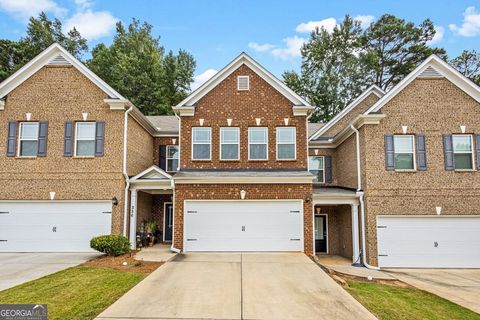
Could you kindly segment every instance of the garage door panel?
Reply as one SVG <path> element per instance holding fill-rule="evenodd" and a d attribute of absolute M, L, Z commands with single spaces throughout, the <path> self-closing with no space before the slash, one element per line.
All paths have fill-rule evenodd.
<path fill-rule="evenodd" d="M 480 268 L 480 221 L 480 217 L 475 216 L 469 217 L 419 217 L 405 216 L 403 217 L 378 217 L 377 224 L 378 254 L 379 266 L 384 267 L 414 267 L 437 268 Z"/>
<path fill-rule="evenodd" d="M 303 205 L 301 201 L 187 201 L 185 205 L 185 229 L 186 251 L 303 251 L 303 217 L 301 213 Z"/>

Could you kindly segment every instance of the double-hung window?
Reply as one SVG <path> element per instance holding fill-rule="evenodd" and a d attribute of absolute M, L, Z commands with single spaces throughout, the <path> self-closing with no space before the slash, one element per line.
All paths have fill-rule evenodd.
<path fill-rule="evenodd" d="M 234 127 L 232 128 L 220 128 L 220 160 L 239 160 L 239 128 Z"/>
<path fill-rule="evenodd" d="M 276 130 L 277 155 L 277 160 L 296 160 L 296 127 L 278 127 Z"/>
<path fill-rule="evenodd" d="M 167 172 L 174 172 L 178 170 L 179 162 L 178 164 L 179 158 L 179 150 L 177 145 L 169 145 L 167 146 L 166 155 L 166 161 L 167 169 L 166 167 Z"/>
<path fill-rule="evenodd" d="M 324 183 L 325 181 L 325 172 L 324 157 L 322 156 L 310 156 L 309 159 L 309 168 L 310 174 L 311 172 L 314 177 L 314 182 Z"/>
<path fill-rule="evenodd" d="M 91 157 L 95 156 L 96 130 L 96 122 L 76 122 L 75 146 L 75 155 L 81 157 Z"/>
<path fill-rule="evenodd" d="M 20 122 L 19 143 L 19 147 L 18 154 L 19 156 L 28 157 L 37 156 L 38 150 L 38 145 L 39 123 L 37 122 Z"/>
<path fill-rule="evenodd" d="M 203 127 L 193 127 L 192 130 L 192 160 L 211 160 L 211 128 Z"/>
<path fill-rule="evenodd" d="M 452 135 L 453 150 L 454 156 L 454 168 L 462 170 L 463 169 L 473 169 L 473 150 L 472 135 Z"/>
<path fill-rule="evenodd" d="M 415 156 L 414 135 L 394 135 L 394 152 L 395 166 L 395 170 L 416 170 Z"/>
<path fill-rule="evenodd" d="M 265 127 L 250 127 L 248 133 L 248 137 L 249 147 L 248 152 L 249 160 L 268 160 L 268 129 Z"/>

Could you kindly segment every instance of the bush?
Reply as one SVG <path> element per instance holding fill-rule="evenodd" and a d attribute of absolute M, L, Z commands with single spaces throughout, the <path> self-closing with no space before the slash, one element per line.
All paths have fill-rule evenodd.
<path fill-rule="evenodd" d="M 125 237 L 120 235 L 105 235 L 92 238 L 90 242 L 90 247 L 93 249 L 106 254 L 109 256 L 118 256 L 127 253 L 130 249 L 130 244 L 129 240 Z"/>

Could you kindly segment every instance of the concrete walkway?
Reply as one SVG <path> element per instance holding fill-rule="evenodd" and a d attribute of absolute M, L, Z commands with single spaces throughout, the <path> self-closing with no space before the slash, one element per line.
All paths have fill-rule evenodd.
<path fill-rule="evenodd" d="M 323 271 L 305 255 L 293 253 L 201 253 L 195 254 L 178 255 L 155 271 L 96 318 L 98 319 L 265 319 L 376 319 L 366 309 L 338 285 Z"/>
<path fill-rule="evenodd" d="M 418 288 L 432 293 L 472 310 L 476 312 L 480 313 L 480 269 L 396 269 L 392 270 L 387 270 L 395 277 L 402 281 Z"/>
<path fill-rule="evenodd" d="M 170 250 L 171 244 L 156 244 L 155 246 L 149 247 L 144 248 L 134 255 L 134 260 L 145 261 L 162 262 L 166 262 L 170 260 L 175 257 L 176 253 L 175 253 Z"/>
<path fill-rule="evenodd" d="M 101 255 L 98 253 L 0 253 L 0 291 L 42 277 L 82 263 Z"/>
<path fill-rule="evenodd" d="M 357 266 L 352 266 L 352 260 L 340 256 L 332 255 L 318 255 L 314 258 L 318 263 L 328 270 L 337 273 L 353 276 L 360 278 L 368 279 L 373 280 L 397 280 L 394 276 L 388 273 L 384 272 L 380 270 L 369 269 L 365 267 Z"/>

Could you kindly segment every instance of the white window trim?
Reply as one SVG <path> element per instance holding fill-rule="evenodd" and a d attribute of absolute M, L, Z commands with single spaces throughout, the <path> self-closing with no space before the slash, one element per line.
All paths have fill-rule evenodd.
<path fill-rule="evenodd" d="M 317 170 L 323 170 L 322 181 L 314 181 L 314 183 L 325 183 L 325 156 L 323 156 L 309 155 L 308 158 L 308 168 L 307 168 L 309 172 L 315 169 L 310 168 L 310 157 L 319 158 L 323 158 L 322 164 L 323 162 L 323 167 L 320 169 Z"/>
<path fill-rule="evenodd" d="M 394 168 L 395 171 L 402 172 L 408 172 L 417 171 L 417 166 L 416 147 L 416 136 L 411 134 L 398 134 L 394 135 L 394 166 L 395 164 L 395 155 L 398 153 L 406 153 L 404 152 L 396 152 L 395 143 L 395 136 L 410 137 L 412 137 L 412 145 L 413 151 L 412 149 L 413 161 L 413 169 L 400 169 Z"/>
<path fill-rule="evenodd" d="M 249 91 L 250 85 L 249 76 L 237 76 L 237 91 Z M 240 79 L 242 78 L 246 78 L 247 80 L 247 84 L 248 84 L 246 89 L 241 89 L 239 85 L 240 83 Z"/>
<path fill-rule="evenodd" d="M 276 160 L 279 161 L 295 161 L 296 159 L 297 154 L 296 149 L 297 146 L 296 141 L 297 140 L 296 133 L 296 127 L 277 127 L 276 130 Z M 294 142 L 293 140 L 294 148 L 294 156 L 293 158 L 283 159 L 279 159 L 278 148 L 280 144 L 285 145 L 289 145 L 292 143 L 279 143 L 278 134 L 279 129 L 287 129 L 285 128 L 293 129 L 294 133 Z"/>
<path fill-rule="evenodd" d="M 37 156 L 38 155 L 30 156 L 25 156 L 21 155 L 21 142 L 24 141 L 37 141 L 37 146 L 38 144 L 39 137 L 39 133 L 38 131 L 40 126 L 38 121 L 31 121 L 33 122 L 26 121 L 22 121 L 24 122 L 19 122 L 19 126 L 17 142 L 17 157 L 28 158 L 36 158 Z M 35 139 L 21 139 L 22 127 L 23 124 L 37 124 L 37 138 Z"/>
<path fill-rule="evenodd" d="M 179 160 L 179 146 L 177 145 L 167 145 L 166 148 L 166 166 L 165 171 L 168 172 L 176 172 L 178 171 L 178 167 L 177 166 L 176 170 L 168 170 L 168 161 L 171 160 L 175 160 L 175 159 Z M 177 148 L 177 158 L 170 158 L 169 155 L 169 148 L 170 148 L 173 147 Z M 179 167 L 179 163 L 178 161 L 178 165 Z"/>
<path fill-rule="evenodd" d="M 211 161 L 212 157 L 212 128 L 210 127 L 192 127 L 191 146 L 191 160 L 194 161 Z M 194 149 L 194 145 L 208 145 L 210 146 L 209 151 L 209 158 L 207 159 L 195 159 L 193 149 Z M 193 133 L 195 129 L 208 129 L 209 131 L 209 138 L 210 142 L 208 143 L 194 143 L 194 133 Z"/>
<path fill-rule="evenodd" d="M 475 148 L 472 134 L 452 134 L 452 147 L 454 166 L 454 170 L 457 171 L 470 171 L 475 170 Z M 455 154 L 467 154 L 469 153 L 471 154 L 472 162 L 472 167 L 467 169 L 457 169 L 455 166 Z M 455 146 L 453 142 L 454 138 L 455 137 L 469 137 L 470 139 L 471 152 L 462 151 L 458 152 L 455 152 Z"/>
<path fill-rule="evenodd" d="M 248 160 L 251 161 L 268 161 L 269 155 L 269 132 L 268 127 L 249 127 L 248 130 Z M 258 143 L 251 143 L 250 135 L 251 131 L 250 129 L 256 129 L 258 128 L 262 128 L 266 130 L 266 144 L 262 143 L 261 144 L 261 145 L 266 145 L 266 158 L 262 159 L 252 159 L 250 153 L 250 145 L 255 144 L 260 144 L 261 143 Z"/>
<path fill-rule="evenodd" d="M 220 127 L 219 133 L 220 149 L 219 153 L 219 157 L 221 161 L 239 161 L 240 159 L 240 128 L 238 127 Z M 235 159 L 223 159 L 222 156 L 222 146 L 223 144 L 228 145 L 237 145 L 238 147 L 237 158 Z M 236 129 L 237 135 L 237 139 L 238 137 L 237 143 L 222 143 L 222 130 L 224 129 Z"/>
<path fill-rule="evenodd" d="M 76 122 L 75 123 L 74 145 L 74 157 L 79 158 L 94 158 L 95 156 L 95 149 L 93 155 L 77 155 L 77 141 L 93 141 L 90 139 L 78 139 L 78 133 L 77 135 L 78 129 L 78 124 L 90 123 L 95 124 L 95 133 L 96 131 L 96 122 L 94 121 L 78 121 Z M 96 139 L 96 132 L 93 140 L 95 143 Z"/>

